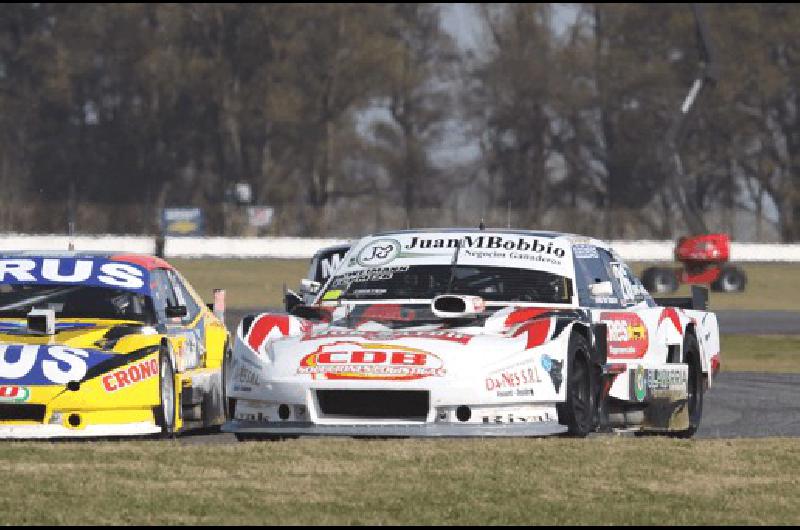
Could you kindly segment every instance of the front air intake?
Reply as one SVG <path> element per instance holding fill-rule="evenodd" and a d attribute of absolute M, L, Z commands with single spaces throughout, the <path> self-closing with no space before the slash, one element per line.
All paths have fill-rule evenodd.
<path fill-rule="evenodd" d="M 485 302 L 481 297 L 469 295 L 456 295 L 446 294 L 435 297 L 432 301 L 432 311 L 436 317 L 445 319 L 450 318 L 454 319 L 474 317 L 484 312 L 486 306 Z"/>
<path fill-rule="evenodd" d="M 46 410 L 45 405 L 35 404 L 0 404 L 0 421 L 32 421 L 43 424 Z"/>
<path fill-rule="evenodd" d="M 425 391 L 391 391 L 369 390 L 317 390 L 316 394 L 321 416 L 332 418 L 339 418 L 373 420 L 425 421 L 429 411 L 429 393 Z"/>

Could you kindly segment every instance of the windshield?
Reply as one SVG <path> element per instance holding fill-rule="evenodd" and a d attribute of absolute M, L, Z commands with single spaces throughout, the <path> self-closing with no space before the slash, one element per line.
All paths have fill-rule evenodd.
<path fill-rule="evenodd" d="M 152 302 L 148 296 L 128 290 L 80 285 L 38 285 L 0 284 L 0 318 L 23 318 L 33 309 L 54 309 L 57 318 L 82 318 L 128 320 L 147 322 L 155 322 Z"/>
<path fill-rule="evenodd" d="M 431 299 L 438 295 L 448 293 L 448 284 L 454 269 L 454 278 L 448 294 L 465 294 L 479 296 L 488 301 L 558 304 L 571 303 L 572 283 L 569 278 L 545 271 L 505 267 L 458 265 L 453 269 L 450 265 L 420 265 L 374 268 L 347 272 L 337 275 L 329 284 L 321 300 Z"/>

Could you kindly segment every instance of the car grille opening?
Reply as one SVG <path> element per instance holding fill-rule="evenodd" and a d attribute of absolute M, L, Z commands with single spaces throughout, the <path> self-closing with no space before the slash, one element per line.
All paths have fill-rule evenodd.
<path fill-rule="evenodd" d="M 425 391 L 390 391 L 368 390 L 316 390 L 320 413 L 325 416 L 348 418 L 358 418 L 372 420 L 389 420 L 426 421 L 429 409 L 429 393 Z"/>
<path fill-rule="evenodd" d="M 43 423 L 46 411 L 45 405 L 35 404 L 0 404 L 0 421 L 33 421 Z"/>

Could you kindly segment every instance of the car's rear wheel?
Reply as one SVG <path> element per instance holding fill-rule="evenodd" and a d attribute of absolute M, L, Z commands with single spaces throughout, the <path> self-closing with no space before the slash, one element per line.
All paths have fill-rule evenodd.
<path fill-rule="evenodd" d="M 687 404 L 689 419 L 689 428 L 685 430 L 674 433 L 676 437 L 685 438 L 689 438 L 693 436 L 699 428 L 701 421 L 703 409 L 704 379 L 700 357 L 699 348 L 696 336 L 692 333 L 687 333 L 684 342 L 684 363 L 688 365 L 687 396 Z"/>
<path fill-rule="evenodd" d="M 560 423 L 568 427 L 568 433 L 573 436 L 584 437 L 593 429 L 595 412 L 595 398 L 593 390 L 593 373 L 590 361 L 589 345 L 585 337 L 578 333 L 573 333 L 570 339 L 568 353 L 567 373 L 566 402 L 556 405 Z"/>
<path fill-rule="evenodd" d="M 176 406 L 175 375 L 170 356 L 168 350 L 162 346 L 159 357 L 159 386 L 160 402 L 157 417 L 157 422 L 161 429 L 162 435 L 166 437 L 174 436 L 175 432 Z"/>

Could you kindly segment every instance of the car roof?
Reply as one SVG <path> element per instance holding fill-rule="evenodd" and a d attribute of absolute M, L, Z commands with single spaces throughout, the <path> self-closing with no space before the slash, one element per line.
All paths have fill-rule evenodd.
<path fill-rule="evenodd" d="M 31 250 L 29 251 L 20 251 L 6 252 L 2 253 L 2 257 L 29 257 L 62 258 L 76 259 L 83 258 L 103 258 L 108 260 L 134 264 L 139 266 L 149 271 L 156 269 L 165 269 L 174 270 L 174 267 L 164 260 L 158 257 L 143 254 L 127 253 L 103 252 L 69 251 L 39 251 Z"/>

